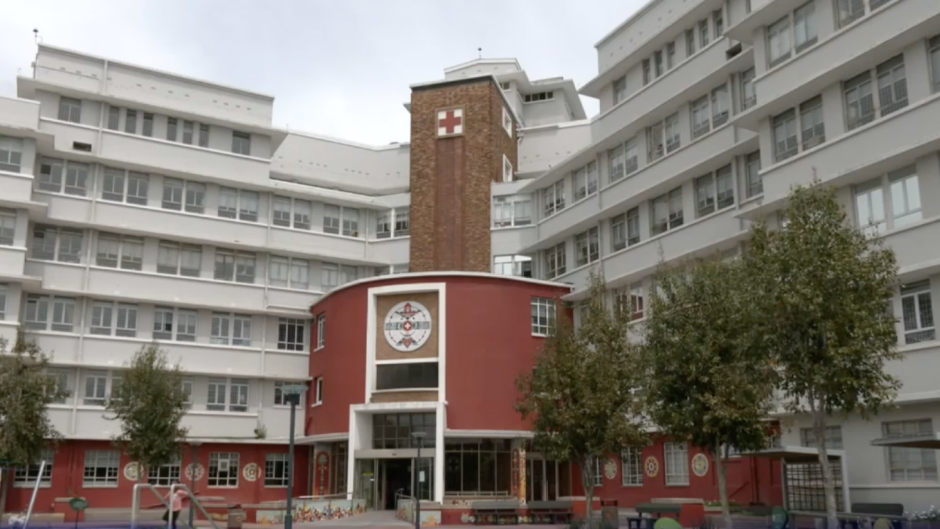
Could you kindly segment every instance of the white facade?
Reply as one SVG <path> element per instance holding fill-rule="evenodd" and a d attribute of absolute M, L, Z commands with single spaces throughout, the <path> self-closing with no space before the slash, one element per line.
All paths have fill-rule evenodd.
<path fill-rule="evenodd" d="M 662 254 L 669 260 L 717 252 L 736 254 L 753 218 L 774 219 L 792 185 L 818 179 L 837 186 L 852 220 L 865 227 L 872 218 L 898 258 L 904 285 L 894 302 L 903 360 L 888 366 L 903 382 L 896 409 L 867 422 L 851 419 L 839 426 L 853 502 L 901 502 L 910 510 L 927 507 L 940 489 L 934 454 L 871 447 L 870 440 L 898 430 L 940 429 L 940 351 L 931 299 L 940 295 L 940 96 L 940 3 L 933 0 L 654 0 L 597 43 L 598 73 L 579 93 L 600 99 L 600 115 L 587 119 L 572 81 L 559 78 L 531 81 L 514 59 L 483 59 L 446 69 L 445 79 L 494 74 L 522 125 L 516 181 L 493 185 L 492 270 L 573 283 L 572 302 L 583 298 L 589 270 L 600 267 L 613 289 L 634 297 L 641 321 L 646 289 Z M 156 339 L 192 376 L 193 410 L 188 418 L 195 437 L 252 439 L 262 425 L 270 440 L 287 437 L 287 411 L 276 404 L 275 383 L 306 379 L 309 344 L 290 339 L 301 324 L 309 341 L 309 305 L 335 285 L 360 277 L 408 270 L 409 145 L 372 146 L 275 128 L 270 121 L 274 98 L 41 45 L 33 76 L 18 79 L 18 98 L 0 98 L 0 331 L 8 337 L 22 321 L 54 359 L 76 396 L 54 409 L 55 424 L 68 438 L 103 439 L 111 434 L 95 400 L 137 348 Z M 784 445 L 801 444 L 804 421 L 799 418 L 784 432 Z M 227 399 L 223 405 L 207 401 L 223 385 Z"/>

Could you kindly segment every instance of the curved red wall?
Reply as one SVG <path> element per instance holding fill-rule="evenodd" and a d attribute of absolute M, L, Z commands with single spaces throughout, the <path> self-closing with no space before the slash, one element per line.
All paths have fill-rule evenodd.
<path fill-rule="evenodd" d="M 531 335 L 530 306 L 532 297 L 557 298 L 569 292 L 567 286 L 518 280 L 496 276 L 423 275 L 419 277 L 390 277 L 355 285 L 333 293 L 311 308 L 314 318 L 321 314 L 326 314 L 325 347 L 310 354 L 310 376 L 324 378 L 323 404 L 307 409 L 306 436 L 348 432 L 349 405 L 364 403 L 365 395 L 366 339 L 368 292 L 373 287 L 421 283 L 446 283 L 446 374 L 447 428 L 463 430 L 528 430 L 512 407 L 517 397 L 515 382 L 518 375 L 530 371 L 544 339 Z M 312 344 L 317 344 L 315 324 Z"/>

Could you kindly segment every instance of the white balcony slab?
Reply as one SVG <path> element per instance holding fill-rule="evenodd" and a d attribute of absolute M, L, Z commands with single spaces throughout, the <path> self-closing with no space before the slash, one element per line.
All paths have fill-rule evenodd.
<path fill-rule="evenodd" d="M 25 261 L 27 249 L 23 247 L 5 246 L 0 246 L 0 279 L 12 279 L 22 277 L 25 273 Z"/>
<path fill-rule="evenodd" d="M 32 202 L 32 189 L 34 180 L 32 176 L 27 174 L 15 173 L 0 170 L 0 201 L 0 205 L 15 207 L 22 207 L 22 203 L 28 203 Z"/>
<path fill-rule="evenodd" d="M 935 126 L 940 120 L 940 94 L 934 96 L 838 137 L 799 155 L 772 166 L 761 173 L 764 185 L 764 205 L 773 204 L 785 198 L 793 185 L 811 183 L 815 175 L 824 183 L 840 186 L 852 183 L 912 163 L 918 158 L 940 149 L 940 128 Z"/>
<path fill-rule="evenodd" d="M 268 292 L 268 297 L 267 308 L 274 310 L 285 310 L 307 312 L 309 308 L 324 294 L 317 292 L 303 291 L 269 287 Z"/>
<path fill-rule="evenodd" d="M 19 131 L 35 131 L 39 129 L 40 104 L 36 101 L 16 98 L 0 97 L 0 129 L 10 132 Z"/>
<path fill-rule="evenodd" d="M 936 373 L 940 370 L 940 342 L 935 341 L 908 346 L 902 346 L 898 349 L 903 355 L 903 360 L 886 363 L 886 371 L 902 380 L 903 384 L 898 393 L 899 397 L 903 399 L 905 395 L 923 394 L 937 391 Z M 902 344 L 904 339 L 902 335 Z"/>
<path fill-rule="evenodd" d="M 896 259 L 900 266 L 899 275 L 903 281 L 916 281 L 940 273 L 940 217 L 933 217 L 913 225 L 904 227 L 885 234 L 884 241 L 887 246 L 894 250 Z"/>
<path fill-rule="evenodd" d="M 905 47 L 936 34 L 940 18 L 940 3 L 935 0 L 905 0 L 894 2 L 834 34 L 786 62 L 767 72 L 755 80 L 755 88 L 758 98 L 758 104 L 735 121 L 740 126 L 756 131 L 762 118 L 780 113 L 820 93 L 829 86 L 846 80 L 869 68 L 902 52 Z M 779 5 L 787 2 L 772 2 Z"/>
<path fill-rule="evenodd" d="M 280 351 L 276 349 L 269 349 L 264 352 L 264 373 L 266 377 L 275 378 L 295 379 L 299 376 L 306 379 L 309 372 L 310 351 Z"/>
<path fill-rule="evenodd" d="M 371 260 L 367 258 L 366 239 L 339 236 L 320 232 L 272 228 L 270 234 L 270 240 L 269 247 L 275 252 L 279 251 L 292 254 L 315 255 L 323 259 L 353 263 L 370 264 Z"/>
<path fill-rule="evenodd" d="M 366 248 L 366 256 L 369 261 L 373 261 L 377 263 L 394 264 L 401 264 L 409 262 L 410 258 L 410 237 L 398 237 L 394 238 L 370 240 Z"/>
<path fill-rule="evenodd" d="M 515 255 L 523 253 L 523 249 L 534 245 L 538 239 L 537 234 L 537 229 L 535 225 L 529 226 L 491 229 L 491 253 L 493 256 L 502 255 Z"/>
<path fill-rule="evenodd" d="M 55 405 L 48 408 L 48 417 L 52 426 L 57 432 L 65 437 L 70 437 L 72 434 L 72 420 L 73 410 L 69 407 Z"/>
<path fill-rule="evenodd" d="M 254 430 L 258 427 L 258 417 L 256 413 L 247 413 L 241 414 L 200 412 L 196 411 L 184 416 L 181 425 L 188 429 L 188 436 L 199 438 L 217 438 L 221 437 L 239 439 L 237 438 L 248 439 L 255 438 Z"/>

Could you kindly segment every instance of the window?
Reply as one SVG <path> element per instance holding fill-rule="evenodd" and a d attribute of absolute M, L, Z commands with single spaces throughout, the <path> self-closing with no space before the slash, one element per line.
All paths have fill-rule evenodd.
<path fill-rule="evenodd" d="M 665 70 L 664 69 L 663 55 L 661 50 L 654 51 L 653 60 L 653 64 L 656 78 L 661 77 Z"/>
<path fill-rule="evenodd" d="M 212 411 L 226 411 L 226 397 L 227 389 L 229 399 L 228 412 L 248 412 L 249 386 L 248 380 L 238 379 L 210 378 L 208 383 L 207 410 Z"/>
<path fill-rule="evenodd" d="M 554 300 L 546 298 L 533 297 L 531 300 L 531 331 L 533 335 L 540 336 L 547 336 L 549 332 L 554 326 L 556 315 L 556 305 Z"/>
<path fill-rule="evenodd" d="M 696 100 L 691 103 L 692 139 L 694 140 L 704 135 L 710 131 L 711 123 L 709 115 L 709 100 L 708 96 L 704 96 Z"/>
<path fill-rule="evenodd" d="M 508 158 L 503 154 L 503 162 L 502 166 L 503 170 L 503 182 L 512 182 L 514 174 L 512 164 Z"/>
<path fill-rule="evenodd" d="M 107 371 L 86 371 L 84 375 L 84 392 L 83 405 L 88 406 L 104 406 L 107 393 Z"/>
<path fill-rule="evenodd" d="M 591 162 L 586 166 L 581 168 L 573 173 L 574 201 L 576 202 L 596 193 L 598 188 L 598 181 L 597 166 L 596 162 Z"/>
<path fill-rule="evenodd" d="M 723 17 L 723 11 L 720 9 L 713 11 L 712 16 L 714 31 L 715 38 L 716 40 L 722 36 L 724 32 Z"/>
<path fill-rule="evenodd" d="M 719 169 L 715 172 L 700 177 L 695 180 L 696 210 L 697 219 L 733 205 L 734 201 L 734 184 L 731 166 L 729 165 Z"/>
<path fill-rule="evenodd" d="M 761 165 L 760 152 L 756 151 L 745 156 L 745 162 L 746 194 L 748 199 L 763 193 L 762 180 L 760 175 Z"/>
<path fill-rule="evenodd" d="M 234 131 L 233 133 L 232 148 L 232 152 L 238 154 L 249 156 L 251 153 L 251 139 L 250 134 Z"/>
<path fill-rule="evenodd" d="M 711 99 L 712 127 L 717 128 L 723 125 L 728 121 L 730 114 L 730 99 L 728 93 L 728 86 L 724 84 L 712 90 Z"/>
<path fill-rule="evenodd" d="M 395 229 L 394 236 L 406 236 L 410 234 L 410 206 L 404 206 L 394 209 L 395 223 Z"/>
<path fill-rule="evenodd" d="M 157 306 L 155 310 L 153 338 L 157 340 L 172 340 L 186 342 L 194 342 L 196 338 L 196 334 L 198 315 L 196 311 L 183 309 L 175 309 L 171 307 L 163 307 Z"/>
<path fill-rule="evenodd" d="M 209 145 L 209 140 L 210 126 L 205 124 L 200 124 L 199 130 L 198 141 L 198 146 L 200 147 L 207 148 Z"/>
<path fill-rule="evenodd" d="M 68 162 L 58 159 L 42 157 L 40 161 L 40 172 L 37 186 L 37 190 L 61 193 L 78 196 L 85 196 L 90 169 L 88 164 L 73 162 Z"/>
<path fill-rule="evenodd" d="M 273 201 L 272 222 L 275 226 L 290 227 L 298 229 L 309 230 L 311 227 L 311 203 L 306 200 L 275 196 Z"/>
<path fill-rule="evenodd" d="M 678 126 L 679 122 L 678 117 L 678 112 L 666 118 L 664 122 L 655 124 L 647 128 L 648 161 L 652 162 L 662 158 L 665 154 L 670 153 L 679 148 L 681 144 Z"/>
<path fill-rule="evenodd" d="M 767 31 L 769 67 L 771 68 L 789 59 L 791 55 L 791 43 L 790 38 L 791 34 L 790 25 L 790 14 L 768 27 Z"/>
<path fill-rule="evenodd" d="M 238 486 L 240 466 L 239 461 L 239 454 L 235 452 L 212 452 L 209 458 L 208 481 L 207 485 L 210 487 L 231 488 Z"/>
<path fill-rule="evenodd" d="M 296 258 L 289 257 L 271 256 L 269 263 L 269 285 L 274 286 L 302 290 L 307 290 L 309 286 L 309 262 L 305 260 Z"/>
<path fill-rule="evenodd" d="M 812 148 L 825 142 L 825 129 L 822 102 L 821 96 L 818 96 L 800 105 L 800 118 L 802 142 L 802 150 L 807 150 Z"/>
<path fill-rule="evenodd" d="M 273 200 L 272 223 L 274 226 L 291 227 L 291 198 L 275 196 Z"/>
<path fill-rule="evenodd" d="M 182 382 L 182 392 L 185 399 L 185 403 L 187 408 L 191 408 L 193 403 L 193 381 L 189 379 L 184 379 Z"/>
<path fill-rule="evenodd" d="M 327 291 L 339 285 L 339 265 L 332 263 L 321 263 L 321 288 Z"/>
<path fill-rule="evenodd" d="M 621 464 L 622 486 L 642 486 L 643 482 L 642 450 L 638 448 L 629 448 L 621 452 Z"/>
<path fill-rule="evenodd" d="M 623 214 L 617 215 L 611 219 L 611 251 L 618 251 L 635 244 L 640 241 L 639 226 L 639 208 L 636 207 Z"/>
<path fill-rule="evenodd" d="M 58 120 L 76 123 L 80 123 L 81 119 L 82 101 L 77 99 L 69 98 L 64 96 L 60 98 L 58 113 Z"/>
<path fill-rule="evenodd" d="M 741 110 L 743 111 L 753 106 L 756 102 L 756 94 L 754 86 L 754 81 L 756 74 L 754 67 L 740 73 L 741 93 Z"/>
<path fill-rule="evenodd" d="M 548 217 L 565 208 L 565 199 L 564 180 L 555 183 L 542 190 L 543 206 L 543 217 Z"/>
<path fill-rule="evenodd" d="M 423 363 L 389 364 L 380 364 L 376 366 L 376 390 L 430 389 L 439 387 L 438 362 L 421 362 Z M 317 381 L 319 386 L 319 377 Z"/>
<path fill-rule="evenodd" d="M 225 313 L 220 313 L 214 312 L 212 315 L 212 320 L 210 336 L 210 343 L 220 345 L 229 345 L 246 347 L 251 346 L 251 316 Z"/>
<path fill-rule="evenodd" d="M 254 253 L 215 248 L 214 280 L 233 281 L 241 283 L 255 283 L 256 262 L 256 258 Z"/>
<path fill-rule="evenodd" d="M 688 451 L 686 443 L 667 442 L 664 446 L 664 453 L 665 481 L 667 486 L 689 485 L 689 470 Z"/>
<path fill-rule="evenodd" d="M 146 205 L 148 200 L 149 175 L 132 171 L 128 173 L 122 169 L 105 167 L 102 191 L 102 199 L 110 201 L 123 202 L 140 205 Z"/>
<path fill-rule="evenodd" d="M 839 27 L 844 27 L 864 16 L 865 12 L 864 0 L 836 0 L 837 19 Z"/>
<path fill-rule="evenodd" d="M 109 106 L 108 111 L 108 119 L 106 127 L 110 130 L 119 130 L 120 116 L 120 107 Z"/>
<path fill-rule="evenodd" d="M 11 210 L 0 208 L 0 245 L 5 246 L 13 246 L 15 239 L 15 234 L 17 214 L 15 210 Z"/>
<path fill-rule="evenodd" d="M 907 448 L 887 447 L 889 478 L 891 482 L 927 481 L 937 481 L 938 476 L 935 451 L 928 449 Z M 895 438 L 915 436 L 934 435 L 934 430 L 931 419 L 922 419 L 918 420 L 896 421 L 882 423 L 883 434 L 887 437 Z"/>
<path fill-rule="evenodd" d="M 152 467 L 148 469 L 148 483 L 156 487 L 170 487 L 176 482 L 180 480 L 181 474 L 181 465 L 179 456 L 177 455 L 169 462 L 156 467 Z"/>
<path fill-rule="evenodd" d="M 652 75 L 650 61 L 649 59 L 643 59 L 642 64 L 643 78 L 643 82 L 644 86 L 648 85 L 652 80 Z"/>
<path fill-rule="evenodd" d="M 703 96 L 691 103 L 692 139 L 694 140 L 723 125 L 728 121 L 730 114 L 730 101 L 726 84 L 713 89 L 710 95 Z"/>
<path fill-rule="evenodd" d="M 928 42 L 931 80 L 932 88 L 934 92 L 940 91 L 940 35 L 932 37 Z M 2 151 L 2 137 L 0 137 L 0 169 L 2 169 L 3 156 Z"/>
<path fill-rule="evenodd" d="M 135 134 L 137 129 L 137 113 L 135 110 L 127 109 L 125 117 L 125 132 L 132 134 Z"/>
<path fill-rule="evenodd" d="M 811 0 L 793 12 L 794 40 L 794 52 L 798 54 L 810 46 L 817 42 L 817 34 L 815 24 L 815 5 L 814 0 Z"/>
<path fill-rule="evenodd" d="M 626 75 L 617 79 L 613 83 L 613 104 L 616 105 L 625 100 L 627 96 L 627 84 Z"/>
<path fill-rule="evenodd" d="M 524 103 L 530 103 L 544 101 L 548 101 L 553 100 L 554 92 L 539 92 L 541 93 L 527 94 L 524 95 Z"/>
<path fill-rule="evenodd" d="M 19 173 L 21 170 L 23 143 L 21 138 L 13 138 L 0 135 L 0 170 Z"/>
<path fill-rule="evenodd" d="M 143 136 L 148 137 L 153 137 L 154 123 L 154 115 L 151 113 L 146 113 L 146 111 L 143 115 L 143 128 L 142 132 Z"/>
<path fill-rule="evenodd" d="M 82 259 L 83 231 L 43 225 L 36 225 L 33 229 L 31 249 L 31 257 L 35 259 L 73 263 L 80 263 Z"/>
<path fill-rule="evenodd" d="M 872 71 L 866 72 L 844 83 L 844 94 L 846 109 L 847 130 L 852 130 L 906 107 L 908 103 L 905 69 L 903 55 L 899 55 L 879 65 Z M 873 75 L 877 83 L 877 91 L 873 90 Z"/>
<path fill-rule="evenodd" d="M 54 452 L 49 449 L 43 449 L 40 460 L 29 464 L 27 468 L 18 468 L 14 470 L 13 482 L 15 487 L 30 487 L 34 486 L 38 477 L 41 485 L 42 486 L 50 487 L 53 468 Z M 42 471 L 42 475 L 40 478 L 40 465 L 44 460 L 46 464 Z"/>
<path fill-rule="evenodd" d="M 680 187 L 652 200 L 652 221 L 651 232 L 653 236 L 658 235 L 679 227 L 683 225 L 682 191 Z"/>
<path fill-rule="evenodd" d="M 803 103 L 796 109 L 789 110 L 774 117 L 772 123 L 775 161 L 779 162 L 794 156 L 802 150 L 810 149 L 825 142 L 825 129 L 821 96 L 817 96 Z"/>
<path fill-rule="evenodd" d="M 707 19 L 703 19 L 698 22 L 699 39 L 700 43 L 700 48 L 704 49 L 709 43 L 709 24 Z"/>
<path fill-rule="evenodd" d="M 221 217 L 253 222 L 257 222 L 258 218 L 259 196 L 257 192 L 224 187 L 221 187 L 219 197 L 218 216 Z"/>
<path fill-rule="evenodd" d="M 501 275 L 520 277 L 532 277 L 532 257 L 521 255 L 505 255 L 503 256 L 495 256 L 493 273 Z"/>
<path fill-rule="evenodd" d="M 324 209 L 323 228 L 325 233 L 337 234 L 341 234 L 345 236 L 358 237 L 359 210 L 354 208 L 348 208 L 329 204 L 325 204 Z"/>
<path fill-rule="evenodd" d="M 916 167 L 912 165 L 879 177 L 855 186 L 856 210 L 858 226 L 869 235 L 875 235 L 919 221 L 922 217 L 919 183 Z"/>
<path fill-rule="evenodd" d="M 136 337 L 138 309 L 136 305 L 118 304 L 107 302 L 95 301 L 92 307 L 92 315 L 90 333 L 97 335 L 132 337 Z"/>
<path fill-rule="evenodd" d="M 401 413 L 397 414 L 373 414 L 373 448 L 380 449 L 414 448 L 418 445 L 411 432 L 421 431 L 425 432 L 424 447 L 429 448 L 435 446 L 436 418 L 436 413 Z"/>
<path fill-rule="evenodd" d="M 183 126 L 182 143 L 189 145 L 193 145 L 194 135 L 194 130 L 195 124 L 191 121 L 184 121 Z"/>
<path fill-rule="evenodd" d="M 693 28 L 685 31 L 686 53 L 686 57 L 692 57 L 696 52 L 696 44 L 695 37 Z"/>
<path fill-rule="evenodd" d="M 185 184 L 185 211 L 192 213 L 203 214 L 205 209 L 206 185 L 203 183 L 187 181 Z"/>
<path fill-rule="evenodd" d="M 75 300 L 71 298 L 44 296 L 36 294 L 28 294 L 26 303 L 25 328 L 31 330 L 49 330 L 63 332 L 73 332 L 75 308 Z"/>
<path fill-rule="evenodd" d="M 179 275 L 189 277 L 199 277 L 201 273 L 201 266 L 202 250 L 201 246 L 196 245 L 184 244 L 168 241 L 161 241 L 159 244 L 158 253 L 157 272 L 162 274 Z"/>
<path fill-rule="evenodd" d="M 552 279 L 566 273 L 566 262 L 565 243 L 563 242 L 545 251 L 545 261 L 546 279 Z"/>
<path fill-rule="evenodd" d="M 5 283 L 0 283 L 0 321 L 4 320 L 6 315 L 6 307 L 8 291 L 8 285 Z"/>
<path fill-rule="evenodd" d="M 642 283 L 634 283 L 629 286 L 629 298 L 631 310 L 631 322 L 645 318 L 645 292 Z"/>
<path fill-rule="evenodd" d="M 225 411 L 226 407 L 227 379 L 221 378 L 209 378 L 208 383 L 207 404 L 206 409 L 209 411 Z"/>
<path fill-rule="evenodd" d="M 96 266 L 119 268 L 127 270 L 142 270 L 142 263 L 144 247 L 144 239 L 139 237 L 127 236 L 104 233 L 99 233 L 96 256 Z"/>
<path fill-rule="evenodd" d="M 510 138 L 512 137 L 512 133 L 513 121 L 512 115 L 508 109 L 504 106 L 502 109 L 502 124 L 505 131 Z"/>
<path fill-rule="evenodd" d="M 84 456 L 83 487 L 88 487 L 117 486 L 118 482 L 119 466 L 119 452 L 115 450 L 87 450 Z"/>
<path fill-rule="evenodd" d="M 325 345 L 325 326 L 326 318 L 325 314 L 322 314 L 317 317 L 317 344 L 316 348 L 319 349 L 323 348 Z"/>
<path fill-rule="evenodd" d="M 266 454 L 265 459 L 265 466 L 264 483 L 265 487 L 286 487 L 288 484 L 288 454 Z"/>
<path fill-rule="evenodd" d="M 176 118 L 167 118 L 167 129 L 166 140 L 175 142 L 177 137 L 178 122 Z"/>
<path fill-rule="evenodd" d="M 603 466 L 605 459 L 598 457 L 593 457 L 593 479 L 595 487 L 599 487 L 603 486 L 604 472 Z"/>
<path fill-rule="evenodd" d="M 599 259 L 599 231 L 597 227 L 593 227 L 582 233 L 575 236 L 576 262 L 577 266 L 583 266 L 596 261 Z"/>
<path fill-rule="evenodd" d="M 340 270 L 339 279 L 341 284 L 349 283 L 358 279 L 358 268 L 354 266 L 346 265 L 341 265 Z"/>
<path fill-rule="evenodd" d="M 497 196 L 493 198 L 494 202 L 493 206 L 494 228 L 530 225 L 532 221 L 531 204 L 531 197 L 527 195 L 523 196 Z"/>
<path fill-rule="evenodd" d="M 905 344 L 911 344 L 935 340 L 936 336 L 929 279 L 905 285 L 901 289 L 902 317 L 905 339 Z"/>
<path fill-rule="evenodd" d="M 894 228 L 902 227 L 922 219 L 921 203 L 918 177 L 915 166 L 913 165 L 888 174 L 888 178 L 890 193 L 892 217 L 892 223 Z"/>
<path fill-rule="evenodd" d="M 278 326 L 278 338 L 277 347 L 280 350 L 297 351 L 305 351 L 306 321 L 299 319 L 280 318 Z"/>
<path fill-rule="evenodd" d="M 666 46 L 666 69 L 668 70 L 672 68 L 675 64 L 675 41 L 669 41 Z"/>
<path fill-rule="evenodd" d="M 843 442 L 841 426 L 828 426 L 826 429 L 825 439 L 826 447 L 830 449 L 837 450 L 843 449 Z M 814 428 L 801 428 L 800 431 L 801 442 L 802 446 L 816 448 L 818 444 L 815 433 Z"/>
<path fill-rule="evenodd" d="M 779 162 L 784 160 L 797 154 L 799 149 L 797 135 L 796 112 L 791 109 L 773 118 L 773 136 L 775 161 Z"/>

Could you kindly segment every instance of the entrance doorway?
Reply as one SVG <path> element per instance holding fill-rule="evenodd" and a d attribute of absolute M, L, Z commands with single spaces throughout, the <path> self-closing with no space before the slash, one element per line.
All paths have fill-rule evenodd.
<path fill-rule="evenodd" d="M 411 468 L 412 460 L 408 459 L 386 459 L 380 461 L 380 475 L 382 475 L 384 483 L 384 505 L 381 507 L 387 510 L 393 510 L 397 508 L 396 501 L 396 496 L 399 492 L 410 497 L 412 488 L 412 483 L 411 479 L 412 475 Z"/>

